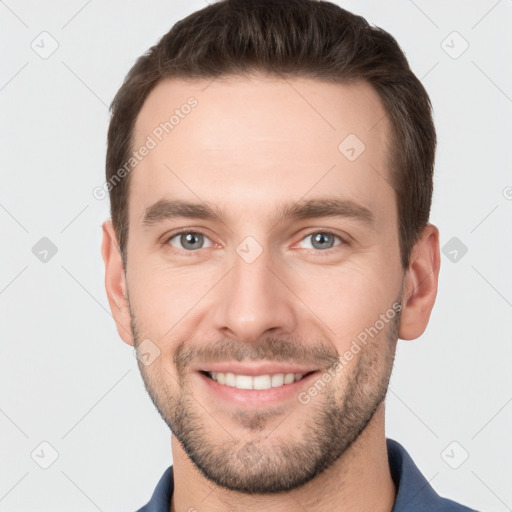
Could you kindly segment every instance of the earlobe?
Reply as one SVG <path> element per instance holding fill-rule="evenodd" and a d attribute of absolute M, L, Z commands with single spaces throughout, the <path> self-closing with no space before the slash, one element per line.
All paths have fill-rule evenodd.
<path fill-rule="evenodd" d="M 125 343 L 132 346 L 134 345 L 131 327 L 131 321 L 127 297 L 127 291 L 126 278 L 119 249 L 117 243 L 117 239 L 111 219 L 107 219 L 102 226 L 103 236 L 101 252 L 105 266 L 105 287 L 111 311 L 119 334 Z"/>
<path fill-rule="evenodd" d="M 437 227 L 428 223 L 423 230 L 420 238 L 411 252 L 410 263 L 405 278 L 402 315 L 398 338 L 405 340 L 415 339 L 422 335 L 427 326 L 437 293 L 440 264 L 439 231 Z"/>

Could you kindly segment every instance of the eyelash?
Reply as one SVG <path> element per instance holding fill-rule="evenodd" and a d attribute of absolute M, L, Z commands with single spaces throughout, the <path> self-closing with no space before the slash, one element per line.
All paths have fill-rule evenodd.
<path fill-rule="evenodd" d="M 349 243 L 346 238 L 341 236 L 338 234 L 328 230 L 315 230 L 305 235 L 300 241 L 301 241 L 315 234 L 331 235 L 340 240 L 341 243 L 325 250 L 309 249 L 316 256 L 331 255 L 333 251 L 344 246 L 349 245 Z M 178 251 L 184 253 L 188 256 L 192 256 L 201 249 L 189 251 L 177 249 L 169 245 L 169 242 L 174 238 L 184 233 L 189 234 L 199 234 L 209 239 L 208 236 L 200 231 L 196 231 L 184 228 L 173 233 L 164 240 L 163 244 L 169 247 L 173 252 Z"/>

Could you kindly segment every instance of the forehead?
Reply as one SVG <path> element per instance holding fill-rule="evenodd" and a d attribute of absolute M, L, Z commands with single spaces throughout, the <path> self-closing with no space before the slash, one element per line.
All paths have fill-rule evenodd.
<path fill-rule="evenodd" d="M 135 124 L 133 151 L 148 147 L 132 172 L 130 190 L 130 223 L 139 221 L 148 204 L 167 197 L 210 201 L 225 207 L 243 208 L 248 216 L 289 199 L 338 193 L 342 196 L 376 208 L 393 207 L 394 193 L 390 186 L 388 163 L 390 127 L 378 94 L 367 83 L 337 84 L 302 78 L 286 78 L 254 77 L 224 77 L 213 80 L 164 80 L 157 85 L 145 101 Z"/>

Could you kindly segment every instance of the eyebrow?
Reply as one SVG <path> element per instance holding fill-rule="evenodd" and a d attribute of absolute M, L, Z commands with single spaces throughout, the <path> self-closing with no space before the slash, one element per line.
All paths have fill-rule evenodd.
<path fill-rule="evenodd" d="M 311 218 L 332 217 L 350 218 L 358 221 L 370 227 L 374 227 L 375 218 L 373 212 L 366 207 L 349 199 L 331 198 L 318 198 L 286 203 L 278 208 L 275 220 L 276 224 L 285 220 L 302 220 Z M 145 209 L 141 224 L 146 228 L 174 218 L 189 218 L 225 222 L 223 213 L 217 206 L 207 202 L 196 203 L 179 200 L 162 199 Z"/>

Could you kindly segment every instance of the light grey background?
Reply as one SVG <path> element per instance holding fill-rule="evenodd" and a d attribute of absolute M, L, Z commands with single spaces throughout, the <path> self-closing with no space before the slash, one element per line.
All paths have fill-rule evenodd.
<path fill-rule="evenodd" d="M 31 511 L 132 511 L 146 503 L 164 469 L 171 464 L 170 433 L 145 393 L 132 350 L 118 338 L 104 289 L 104 268 L 100 253 L 101 222 L 108 217 L 108 200 L 95 200 L 91 190 L 103 183 L 108 111 L 107 107 L 135 59 L 184 16 L 206 5 L 204 1 L 61 1 L 45 2 L 10 0 L 0 3 L 1 72 L 0 77 L 1 138 L 0 233 L 1 237 L 0 308 L 0 510 L 4 512 Z M 416 74 L 423 80 L 433 102 L 439 139 L 432 220 L 440 229 L 442 247 L 455 237 L 443 254 L 438 297 L 427 332 L 416 341 L 400 341 L 387 402 L 387 436 L 400 441 L 438 492 L 479 510 L 501 512 L 511 510 L 512 410 L 511 343 L 512 321 L 512 172 L 512 84 L 510 56 L 512 49 L 512 2 L 508 0 L 454 1 L 398 0 L 385 2 L 353 0 L 337 2 L 393 34 L 405 51 Z M 58 250 L 43 263 L 31 250 L 41 238 L 48 237 Z M 54 449 L 59 456 L 46 470 L 39 466 L 51 464 Z M 461 243 L 468 249 L 462 256 Z"/>

